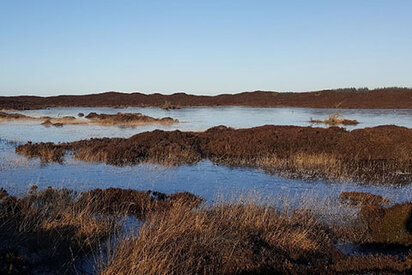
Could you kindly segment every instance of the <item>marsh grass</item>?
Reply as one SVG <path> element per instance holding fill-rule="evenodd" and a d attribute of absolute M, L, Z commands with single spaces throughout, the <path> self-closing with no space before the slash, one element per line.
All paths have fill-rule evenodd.
<path fill-rule="evenodd" d="M 295 198 L 264 198 L 257 193 L 234 197 L 230 200 L 222 198 L 213 203 L 203 204 L 201 198 L 186 192 L 169 195 L 150 191 L 146 192 L 113 188 L 93 190 L 79 194 L 70 190 L 49 188 L 42 190 L 33 187 L 26 196 L 19 198 L 11 196 L 4 190 L 0 190 L 0 240 L 2 244 L 0 252 L 1 270 L 12 267 L 13 272 L 23 274 L 32 270 L 46 272 L 83 272 L 75 265 L 87 256 L 96 271 L 102 274 L 184 274 L 307 273 L 374 272 L 407 272 L 411 267 L 411 253 L 403 258 L 377 254 L 365 256 L 345 256 L 337 247 L 337 241 L 342 240 L 357 243 L 378 243 L 396 245 L 411 245 L 411 229 L 407 226 L 411 220 L 412 209 L 411 202 L 385 207 L 369 204 L 359 208 L 340 203 L 338 198 L 318 198 L 309 193 Z M 122 229 L 122 225 L 132 216 L 136 219 L 129 225 L 130 231 Z"/>
<path fill-rule="evenodd" d="M 234 167 L 249 167 L 261 169 L 272 174 L 277 174 L 289 178 L 298 178 L 311 180 L 314 179 L 326 179 L 331 181 L 340 182 L 354 181 L 361 182 L 369 182 L 381 184 L 397 184 L 410 183 L 411 179 L 412 161 L 400 159 L 394 160 L 359 160 L 355 158 L 350 160 L 342 157 L 337 154 L 329 153 L 311 154 L 303 153 L 291 154 L 285 157 L 281 157 L 276 154 L 254 158 L 211 158 L 213 162 Z"/>
<path fill-rule="evenodd" d="M 10 195 L 4 190 L 0 189 L 0 258 L 4 256 L 8 261 L 0 264 L 0 268 L 11 265 L 14 260 L 21 258 L 23 263 L 28 263 L 33 270 L 40 270 L 66 272 L 73 272 L 76 262 L 95 251 L 107 238 L 113 238 L 119 233 L 123 219 L 130 215 L 142 219 L 159 211 L 166 211 L 176 205 L 184 205 L 189 208 L 194 207 L 200 203 L 201 199 L 189 193 L 179 193 L 168 195 L 161 193 L 109 188 L 104 190 L 97 189 L 79 194 L 70 190 L 50 188 L 39 190 L 34 185 L 25 196 L 18 198 Z"/>
<path fill-rule="evenodd" d="M 297 212 L 290 216 L 265 207 L 251 204 L 226 204 L 222 203 L 209 208 L 202 208 L 190 211 L 185 207 L 176 207 L 167 212 L 152 216 L 148 222 L 142 226 L 138 236 L 124 239 L 119 245 L 114 254 L 101 274 L 117 274 L 122 273 L 145 274 L 233 274 L 244 272 L 284 272 L 296 270 L 301 270 L 301 264 L 311 261 L 316 262 L 323 262 L 333 248 L 333 243 L 328 234 L 316 220 L 309 216 Z"/>
<path fill-rule="evenodd" d="M 330 126 L 334 126 L 343 125 L 347 126 L 350 125 L 356 125 L 360 123 L 357 120 L 343 119 L 340 118 L 340 114 L 338 113 L 332 113 L 334 114 L 330 114 L 328 119 L 323 120 L 319 120 L 313 119 L 311 118 L 309 122 L 314 124 L 318 124 L 321 123 L 326 124 Z"/>
<path fill-rule="evenodd" d="M 123 238 L 113 249 L 113 254 L 109 255 L 107 262 L 101 265 L 100 274 L 271 274 L 275 273 L 288 274 L 301 274 L 326 273 L 331 274 L 351 272 L 406 272 L 412 268 L 412 253 L 403 258 L 378 254 L 363 256 L 346 256 L 336 248 L 340 227 L 345 226 L 350 229 L 354 224 L 360 227 L 358 216 L 346 211 L 348 207 L 337 200 L 326 200 L 320 201 L 308 195 L 299 199 L 301 205 L 297 208 L 289 206 L 295 202 L 286 201 L 280 202 L 281 206 L 275 208 L 266 203 L 258 196 L 244 196 L 236 201 L 227 202 L 221 201 L 190 210 L 183 206 L 174 207 L 167 212 L 158 212 L 147 220 L 136 235 Z M 330 211 L 332 205 L 346 218 L 335 217 L 335 213 Z M 359 237 L 363 232 L 354 227 L 352 233 Z"/>
<path fill-rule="evenodd" d="M 1 190 L 0 199 L 0 239 L 3 244 L 1 248 L 3 252 L 13 251 L 30 264 L 32 268 L 39 267 L 43 269 L 70 269 L 70 265 L 79 257 L 92 251 L 100 241 L 116 230 L 116 225 L 110 217 L 98 217 L 81 208 L 75 207 L 75 195 L 72 191 L 65 189 L 59 190 L 52 188 L 39 191 L 34 186 L 25 197 L 20 198 L 9 196 L 5 190 Z"/>

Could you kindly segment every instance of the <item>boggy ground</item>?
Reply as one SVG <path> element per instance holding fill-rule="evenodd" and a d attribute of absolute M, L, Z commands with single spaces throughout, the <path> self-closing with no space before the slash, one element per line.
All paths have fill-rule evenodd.
<path fill-rule="evenodd" d="M 21 114 L 15 113 L 0 112 L 0 122 L 4 121 L 27 120 L 38 121 L 42 121 L 41 124 L 47 127 L 51 126 L 60 127 L 66 124 L 73 125 L 86 124 L 90 124 L 126 126 L 134 126 L 152 124 L 171 124 L 176 123 L 179 121 L 170 117 L 159 118 L 155 118 L 139 113 L 123 113 L 119 112 L 116 114 L 98 114 L 94 112 L 89 113 L 84 119 L 79 119 L 75 117 L 71 116 L 60 117 L 60 118 L 44 116 L 45 117 L 34 117 Z M 81 117 L 85 115 L 84 114 L 79 116 Z"/>
<path fill-rule="evenodd" d="M 296 210 L 289 213 L 281 211 L 256 203 L 219 203 L 209 207 L 200 208 L 190 211 L 176 207 L 167 212 L 155 214 L 145 223 L 136 237 L 124 239 L 119 244 L 100 274 L 340 274 L 344 273 L 371 274 L 409 273 L 412 269 L 412 249 L 403 257 L 372 254 L 361 256 L 346 256 L 335 245 L 340 238 L 348 240 L 355 235 L 360 243 L 377 242 L 384 245 L 392 245 L 398 241 L 397 234 L 403 235 L 402 245 L 411 246 L 411 230 L 406 227 L 412 223 L 412 204 L 397 205 L 387 209 L 378 208 L 389 215 L 382 216 L 372 211 L 367 219 L 362 216 L 356 220 L 357 226 L 348 225 L 338 226 L 320 222 L 310 210 Z M 387 233 L 385 240 L 380 238 L 380 229 Z M 343 231 L 350 231 L 351 237 L 344 237 Z M 368 231 L 369 225 L 376 229 Z M 370 219 L 377 219 L 373 223 Z M 379 222 L 385 225 L 380 227 Z"/>
<path fill-rule="evenodd" d="M 0 273 L 5 274 L 40 274 L 82 272 L 74 269 L 75 260 L 93 251 L 106 239 L 117 234 L 118 220 L 126 215 L 133 215 L 146 221 L 136 235 L 122 236 L 105 261 L 95 263 L 101 274 L 271 274 L 276 273 L 295 274 L 390 273 L 409 273 L 412 268 L 412 202 L 383 207 L 370 201 L 362 206 L 358 217 L 352 218 L 353 223 L 347 223 L 345 219 L 338 224 L 321 221 L 318 214 L 309 208 L 280 210 L 260 203 L 256 200 L 248 200 L 228 202 L 218 202 L 211 205 L 201 204 L 202 199 L 186 192 L 169 195 L 157 192 L 129 190 L 114 188 L 93 190 L 77 195 L 71 190 L 50 188 L 40 191 L 34 188 L 25 196 L 21 198 L 11 196 L 3 189 L 0 194 Z M 361 256 L 343 254 L 337 247 L 338 240 L 348 241 L 365 245 L 372 244 L 403 246 L 405 254 L 396 256 L 386 256 L 378 253 Z"/>
<path fill-rule="evenodd" d="M 170 95 L 133 93 L 129 94 L 123 93 L 111 92 L 78 96 L 70 96 L 66 95 L 50 97 L 24 96 L 10 97 L 0 97 L 0 109 L 13 109 L 17 110 L 28 109 L 39 109 L 51 107 L 114 107 L 139 106 L 166 107 L 173 106 L 173 108 L 188 106 L 238 106 L 261 107 L 276 107 L 280 106 L 297 107 L 328 108 L 387 108 L 391 109 L 400 108 L 412 108 L 412 89 L 404 88 L 386 88 L 373 90 L 349 88 L 351 89 L 326 90 L 302 93 L 284 93 L 257 91 L 253 92 L 247 92 L 236 94 L 225 94 L 214 96 L 200 96 L 190 95 L 183 93 L 178 93 Z"/>
<path fill-rule="evenodd" d="M 16 147 L 16 152 L 29 157 L 39 157 L 44 161 L 62 161 L 67 150 L 72 151 L 75 158 L 86 161 L 103 162 L 114 165 L 131 165 L 143 162 L 154 162 L 168 165 L 193 164 L 203 159 L 208 159 L 217 163 L 235 166 L 245 166 L 261 168 L 269 172 L 276 172 L 286 176 L 306 178 L 322 178 L 334 180 L 353 180 L 363 182 L 373 182 L 385 184 L 406 184 L 412 182 L 412 129 L 395 126 L 382 126 L 348 131 L 338 127 L 320 128 L 289 126 L 271 126 L 267 125 L 248 129 L 234 129 L 221 126 L 212 128 L 204 132 L 156 131 L 141 133 L 128 138 L 106 138 L 85 140 L 62 144 L 42 143 L 21 145 Z"/>
<path fill-rule="evenodd" d="M 111 188 L 102 190 L 96 189 L 81 194 L 77 194 L 70 190 L 49 188 L 40 191 L 33 187 L 26 196 L 20 198 L 11 196 L 4 190 L 0 188 L 0 274 L 26 274 L 30 273 L 43 274 L 75 273 L 76 262 L 84 256 L 96 251 L 105 239 L 117 234 L 122 217 L 133 215 L 142 220 L 155 213 L 166 211 L 177 206 L 188 208 L 198 206 L 202 200 L 198 197 L 186 192 L 169 195 L 157 192 L 131 190 Z"/>

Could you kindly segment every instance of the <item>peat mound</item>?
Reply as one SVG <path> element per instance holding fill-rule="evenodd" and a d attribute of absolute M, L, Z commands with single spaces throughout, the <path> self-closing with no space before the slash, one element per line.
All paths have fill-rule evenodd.
<path fill-rule="evenodd" d="M 122 125 L 130 125 L 149 124 L 151 123 L 170 124 L 177 122 L 177 121 L 170 117 L 159 118 L 155 118 L 139 113 L 123 113 L 119 112 L 116 114 L 98 114 L 94 112 L 90 112 L 85 118 L 95 123 L 101 124 Z"/>
<path fill-rule="evenodd" d="M 29 157 L 39 157 L 43 160 L 61 161 L 66 150 L 72 151 L 75 158 L 86 161 L 103 162 L 114 165 L 131 165 L 143 162 L 153 162 L 169 165 L 194 164 L 203 159 L 208 159 L 217 163 L 236 166 L 258 167 L 270 172 L 275 172 L 294 177 L 338 179 L 391 184 L 412 183 L 412 129 L 395 126 L 381 126 L 350 131 L 338 127 L 320 128 L 289 126 L 266 126 L 244 129 L 234 129 L 222 126 L 214 127 L 204 132 L 156 131 L 140 133 L 129 138 L 99 138 L 59 144 L 43 143 L 16 146 L 16 152 Z"/>

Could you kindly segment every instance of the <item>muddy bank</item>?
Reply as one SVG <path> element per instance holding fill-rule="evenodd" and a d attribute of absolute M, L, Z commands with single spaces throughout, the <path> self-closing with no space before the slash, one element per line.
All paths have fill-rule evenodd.
<path fill-rule="evenodd" d="M 103 162 L 113 165 L 132 165 L 144 162 L 153 162 L 167 165 L 194 164 L 203 159 L 232 166 L 258 167 L 268 172 L 279 173 L 285 176 L 305 178 L 321 178 L 335 180 L 353 180 L 363 182 L 373 182 L 385 184 L 404 184 L 412 182 L 412 129 L 395 126 L 382 126 L 348 131 L 338 127 L 320 128 L 289 126 L 272 126 L 269 125 L 246 129 L 233 129 L 222 126 L 214 127 L 204 132 L 156 131 L 141 133 L 129 138 L 100 138 L 59 144 L 47 143 L 27 144 L 16 147 L 16 152 L 29 157 L 39 157 L 44 161 L 62 161 L 66 151 L 72 151 L 75 158 L 86 161 Z"/>
<path fill-rule="evenodd" d="M 283 93 L 259 91 L 234 94 L 225 94 L 214 96 L 198 96 L 182 93 L 178 93 L 170 95 L 133 93 L 125 93 L 111 92 L 78 96 L 72 96 L 66 95 L 50 97 L 25 96 L 9 97 L 0 97 L 0 109 L 13 109 L 17 110 L 30 109 L 39 109 L 51 107 L 123 107 L 132 106 L 141 107 L 145 106 L 158 107 L 162 107 L 167 109 L 191 106 L 238 106 L 261 107 L 277 107 L 281 106 L 288 107 L 334 108 L 386 108 L 390 109 L 405 108 L 412 108 L 412 89 L 402 88 L 386 88 L 377 90 L 353 89 L 323 90 L 322 91 L 299 93 Z"/>
<path fill-rule="evenodd" d="M 111 126 L 115 125 L 118 126 L 135 126 L 153 124 L 161 124 L 166 125 L 176 123 L 179 121 L 169 117 L 160 118 L 156 118 L 144 115 L 141 113 L 123 113 L 119 112 L 116 114 L 98 114 L 94 112 L 89 113 L 84 119 L 79 119 L 75 117 L 71 116 L 59 117 L 51 117 L 47 116 L 39 117 L 34 117 L 16 113 L 12 113 L 0 112 L 0 122 L 5 121 L 16 121 L 23 120 L 38 121 L 42 121 L 41 125 L 48 127 L 50 126 L 61 127 L 66 124 L 69 125 L 78 125 L 95 124 Z M 84 114 L 78 116 L 80 117 L 84 116 Z"/>

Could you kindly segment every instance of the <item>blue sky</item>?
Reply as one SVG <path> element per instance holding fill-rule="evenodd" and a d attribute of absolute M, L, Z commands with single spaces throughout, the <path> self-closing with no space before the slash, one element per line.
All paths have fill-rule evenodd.
<path fill-rule="evenodd" d="M 36 94 L 41 95 L 68 94 L 80 94 L 113 90 L 128 92 L 133 91 L 171 93 L 181 91 L 197 94 L 230 93 L 255 90 L 292 91 L 303 91 L 342 87 L 357 87 L 412 86 L 412 1 L 389 0 L 261 1 L 226 0 L 210 1 L 129 1 L 123 0 L 103 1 L 40 1 L 0 0 L 0 95 Z"/>

